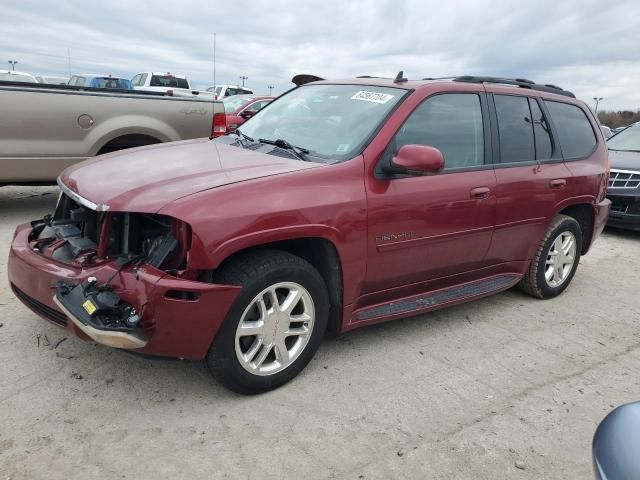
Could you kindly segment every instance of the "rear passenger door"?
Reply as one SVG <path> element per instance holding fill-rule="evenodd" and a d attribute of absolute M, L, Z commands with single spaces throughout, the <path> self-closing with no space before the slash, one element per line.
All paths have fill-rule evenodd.
<path fill-rule="evenodd" d="M 548 121 L 544 103 L 534 96 L 492 93 L 489 101 L 493 126 L 493 143 L 498 156 L 495 170 L 497 181 L 496 195 L 497 199 L 496 224 L 494 235 L 487 257 L 490 263 L 519 262 L 531 258 L 557 205 L 567 196 L 567 182 L 571 175 L 564 163 L 559 145 L 553 130 L 552 122 Z M 522 265 L 514 264 L 514 269 L 519 270 Z"/>

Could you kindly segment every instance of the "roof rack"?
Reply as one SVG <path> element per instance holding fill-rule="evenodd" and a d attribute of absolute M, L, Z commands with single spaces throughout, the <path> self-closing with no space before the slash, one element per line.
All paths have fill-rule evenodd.
<path fill-rule="evenodd" d="M 471 83 L 490 83 L 511 85 L 529 89 L 562 95 L 573 98 L 576 98 L 573 93 L 551 84 L 538 84 L 530 80 L 521 78 L 512 79 L 508 78 L 481 76 L 460 76 L 453 79 L 453 81 Z"/>

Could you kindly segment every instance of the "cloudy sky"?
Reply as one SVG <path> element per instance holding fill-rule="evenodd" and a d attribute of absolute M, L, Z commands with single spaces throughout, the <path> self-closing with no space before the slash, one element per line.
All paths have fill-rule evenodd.
<path fill-rule="evenodd" d="M 263 0 L 228 1 L 206 0 L 155 1 L 151 0 L 121 1 L 3 0 L 0 30 L 0 51 L 7 60 L 18 60 L 17 70 L 40 74 L 69 74 L 68 51 L 71 58 L 70 73 L 108 73 L 129 77 L 145 69 L 185 74 L 197 88 L 213 84 L 213 36 L 216 32 L 216 83 L 239 83 L 241 74 L 248 77 L 246 84 L 258 93 L 266 93 L 269 84 L 279 93 L 288 89 L 294 73 L 311 73 L 330 78 L 368 74 L 391 76 L 403 69 L 409 78 L 470 74 L 524 77 L 543 83 L 552 83 L 574 91 L 583 100 L 604 96 L 600 109 L 640 109 L 640 0 L 593 1 L 589 0 L 538 0 L 532 3 L 503 0 L 436 1 L 432 0 L 307 1 Z"/>

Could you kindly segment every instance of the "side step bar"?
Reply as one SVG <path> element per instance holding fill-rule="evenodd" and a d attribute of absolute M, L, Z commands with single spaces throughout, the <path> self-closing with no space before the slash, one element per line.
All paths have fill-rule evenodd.
<path fill-rule="evenodd" d="M 522 277 L 516 274 L 502 274 L 464 284 L 406 298 L 399 300 L 363 308 L 356 313 L 356 322 L 367 321 L 379 318 L 401 315 L 415 314 L 434 309 L 464 300 L 480 297 L 506 290 L 516 284 Z"/>

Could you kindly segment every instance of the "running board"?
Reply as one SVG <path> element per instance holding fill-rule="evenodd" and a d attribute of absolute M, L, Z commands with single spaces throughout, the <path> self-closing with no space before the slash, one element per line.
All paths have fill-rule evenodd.
<path fill-rule="evenodd" d="M 357 312 L 355 322 L 372 320 L 378 318 L 417 313 L 465 300 L 484 296 L 506 290 L 516 284 L 522 277 L 516 274 L 503 274 L 436 291 L 382 304 L 367 307 Z"/>

